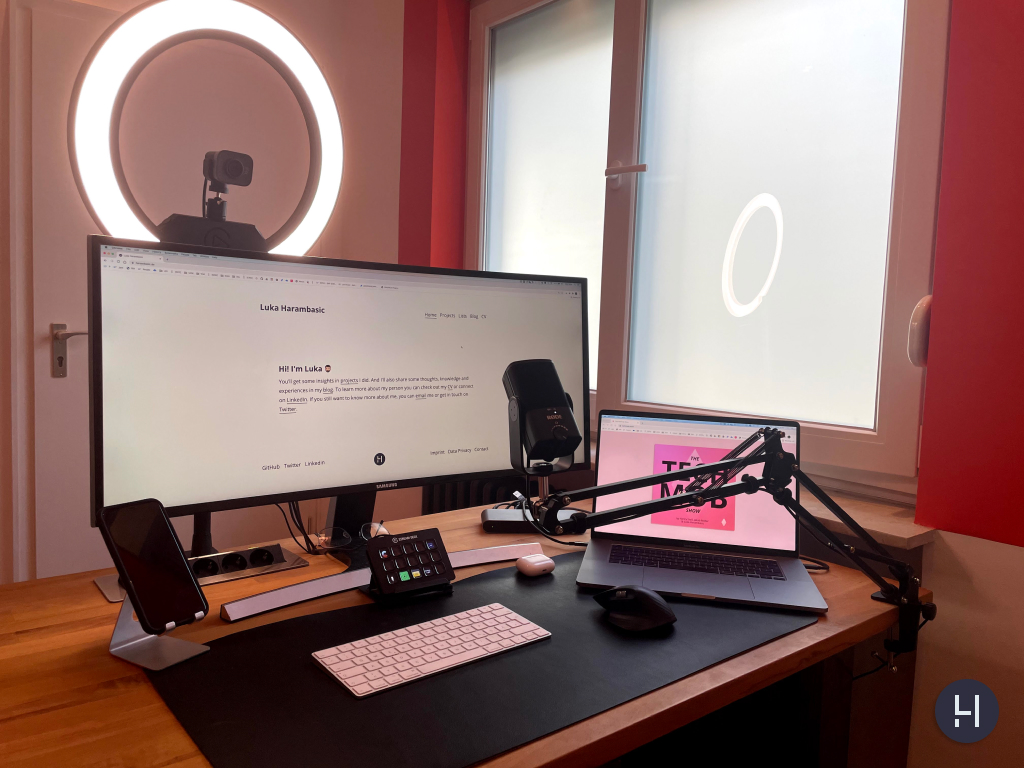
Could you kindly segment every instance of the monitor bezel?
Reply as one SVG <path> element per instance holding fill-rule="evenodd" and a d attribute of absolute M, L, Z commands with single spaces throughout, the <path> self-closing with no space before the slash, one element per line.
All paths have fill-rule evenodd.
<path fill-rule="evenodd" d="M 90 519 L 94 528 L 97 524 L 97 511 L 104 507 L 103 466 L 102 346 L 102 303 L 100 271 L 100 251 L 103 246 L 110 246 L 302 264 L 312 263 L 347 268 L 402 273 L 447 275 L 500 280 L 524 280 L 565 282 L 579 285 L 581 290 L 584 390 L 582 407 L 583 461 L 575 462 L 569 470 L 589 469 L 590 446 L 590 408 L 588 298 L 587 278 L 479 271 L 277 254 L 204 246 L 124 239 L 98 235 L 89 235 L 87 252 L 89 337 L 88 341 L 90 448 Z M 479 472 L 411 478 L 229 499 L 201 503 L 164 507 L 169 517 L 179 517 L 211 512 L 330 497 L 351 493 L 399 489 L 438 483 L 458 482 L 507 476 L 514 473 L 510 463 L 509 468 Z M 577 414 L 581 406 L 574 403 Z"/>
<path fill-rule="evenodd" d="M 600 457 L 602 422 L 604 416 L 665 419 L 675 421 L 742 424 L 753 426 L 769 426 L 794 430 L 796 438 L 796 456 L 798 464 L 800 460 L 800 425 L 798 421 L 732 416 L 715 416 L 699 414 L 601 409 L 598 414 L 597 435 L 594 458 L 595 483 L 599 484 Z M 592 538 L 626 541 L 634 543 L 677 546 L 682 548 L 738 554 L 769 555 L 788 557 L 797 557 L 800 550 L 801 527 L 794 517 L 793 522 L 795 533 L 793 550 L 764 548 L 681 539 L 669 539 L 603 531 L 595 527 L 591 532 Z M 796 483 L 795 499 L 799 504 L 799 483 Z"/>

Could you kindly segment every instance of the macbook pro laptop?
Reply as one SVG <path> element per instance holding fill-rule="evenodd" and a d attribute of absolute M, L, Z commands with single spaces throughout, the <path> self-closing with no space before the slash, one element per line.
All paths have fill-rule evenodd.
<path fill-rule="evenodd" d="M 581 586 L 606 588 L 627 585 L 640 585 L 666 595 L 824 613 L 828 608 L 798 556 L 798 523 L 765 492 L 733 496 L 723 502 L 670 510 L 594 529 L 576 582 Z M 599 485 L 722 460 L 725 455 L 761 427 L 775 427 L 784 432 L 783 446 L 799 459 L 799 425 L 795 422 L 758 419 L 700 417 L 602 410 L 599 417 L 596 471 Z M 595 513 L 672 495 L 690 482 L 681 480 L 596 498 Z M 763 465 L 757 463 L 738 473 L 760 475 Z"/>

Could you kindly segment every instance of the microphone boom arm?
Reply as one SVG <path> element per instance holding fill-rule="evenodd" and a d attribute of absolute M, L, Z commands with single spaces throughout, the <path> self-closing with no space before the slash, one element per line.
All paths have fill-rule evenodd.
<path fill-rule="evenodd" d="M 556 535 L 577 534 L 593 528 L 638 518 L 657 512 L 710 503 L 737 495 L 767 492 L 823 545 L 847 558 L 880 588 L 871 598 L 895 605 L 899 608 L 899 638 L 885 640 L 885 647 L 894 655 L 916 650 L 918 631 L 924 622 L 934 619 L 937 610 L 933 603 L 921 603 L 918 597 L 920 582 L 911 565 L 895 558 L 799 468 L 795 456 L 783 449 L 780 430 L 773 428 L 762 428 L 732 451 L 721 461 L 573 491 L 556 492 L 530 505 L 530 512 L 544 533 Z M 679 480 L 693 480 L 680 493 L 627 506 L 595 513 L 575 512 L 570 519 L 559 521 L 557 513 L 573 502 L 652 486 Z M 866 547 L 861 548 L 844 542 L 796 500 L 789 486 L 794 479 L 836 516 Z M 760 479 L 747 473 L 739 482 L 728 483 L 742 468 L 762 462 L 764 466 Z M 897 584 L 886 580 L 871 563 L 884 565 Z"/>

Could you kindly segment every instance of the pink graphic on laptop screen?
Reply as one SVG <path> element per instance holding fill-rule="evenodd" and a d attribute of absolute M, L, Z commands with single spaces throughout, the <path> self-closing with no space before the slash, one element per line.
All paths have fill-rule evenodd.
<path fill-rule="evenodd" d="M 713 501 L 700 507 L 694 506 L 654 513 L 651 517 L 651 522 L 656 525 L 734 531 L 736 522 L 736 502 L 734 497 Z M 662 473 L 692 466 L 720 461 L 728 454 L 728 449 L 678 445 L 655 444 L 653 473 Z M 691 480 L 661 483 L 652 487 L 652 500 L 682 493 Z"/>

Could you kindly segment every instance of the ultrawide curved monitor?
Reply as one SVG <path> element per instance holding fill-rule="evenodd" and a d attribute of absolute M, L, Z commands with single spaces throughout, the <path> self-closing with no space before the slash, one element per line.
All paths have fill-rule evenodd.
<path fill-rule="evenodd" d="M 421 268 L 130 241 L 95 236 L 89 242 L 90 355 L 93 509 L 148 497 L 160 499 L 171 516 L 334 495 L 350 491 L 404 487 L 439 481 L 495 476 L 510 473 L 507 400 L 500 378 L 509 362 L 528 358 L 552 358 L 565 390 L 570 393 L 584 441 L 575 455 L 575 466 L 586 466 L 589 453 L 589 402 L 586 279 Z"/>

